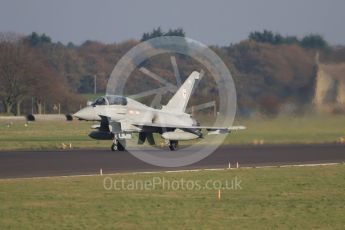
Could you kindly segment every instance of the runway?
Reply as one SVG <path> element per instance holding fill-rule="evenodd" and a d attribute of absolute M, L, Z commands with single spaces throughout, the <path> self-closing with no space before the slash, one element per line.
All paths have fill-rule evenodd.
<path fill-rule="evenodd" d="M 240 167 L 247 166 L 267 166 L 297 164 L 331 163 L 340 162 L 345 162 L 345 145 L 335 144 L 322 144 L 320 145 L 287 145 L 235 146 L 222 146 L 216 150 L 213 154 L 198 162 L 188 166 L 176 168 L 164 168 L 151 165 L 144 163 L 127 152 L 112 152 L 109 150 L 89 150 L 43 151 L 16 151 L 0 152 L 0 178 L 20 178 L 39 177 L 54 176 L 77 175 L 97 174 L 102 167 L 103 173 L 157 171 L 174 170 L 216 168 L 227 168 L 230 161 L 233 167 L 239 161 Z"/>

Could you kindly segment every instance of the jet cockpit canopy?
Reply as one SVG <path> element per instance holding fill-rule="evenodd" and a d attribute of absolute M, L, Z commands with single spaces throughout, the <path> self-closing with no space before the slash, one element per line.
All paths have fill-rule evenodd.
<path fill-rule="evenodd" d="M 108 95 L 104 97 L 101 97 L 95 100 L 92 104 L 92 106 L 103 105 L 127 105 L 127 98 L 123 96 L 112 95 Z"/>

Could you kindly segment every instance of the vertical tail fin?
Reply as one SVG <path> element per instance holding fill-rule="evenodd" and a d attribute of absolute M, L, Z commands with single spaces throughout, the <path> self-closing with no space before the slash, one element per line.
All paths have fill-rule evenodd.
<path fill-rule="evenodd" d="M 170 100 L 167 105 L 162 107 L 164 110 L 168 110 L 176 112 L 185 112 L 185 110 L 194 87 L 195 81 L 199 79 L 200 73 L 196 71 L 193 71 L 190 75 L 185 81 L 175 94 Z"/>

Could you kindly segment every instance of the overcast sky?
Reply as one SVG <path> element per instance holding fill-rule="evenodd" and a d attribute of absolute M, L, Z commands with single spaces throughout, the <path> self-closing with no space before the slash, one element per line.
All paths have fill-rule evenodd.
<path fill-rule="evenodd" d="M 238 0 L 234 1 L 218 0 L 125 0 L 121 1 L 99 0 L 0 0 L 0 31 L 11 31 L 28 34 L 34 31 L 47 34 L 55 41 L 66 43 L 70 41 L 79 44 L 87 40 L 97 40 L 108 43 L 119 42 L 131 38 L 140 39 L 142 33 L 150 31 L 155 27 L 161 26 L 164 31 L 173 28 L 182 27 L 189 37 L 207 44 L 226 45 L 245 39 L 251 31 L 267 29 L 286 35 L 296 35 L 300 37 L 310 33 L 317 33 L 323 35 L 327 41 L 334 45 L 339 44 L 345 44 L 345 0 Z"/>

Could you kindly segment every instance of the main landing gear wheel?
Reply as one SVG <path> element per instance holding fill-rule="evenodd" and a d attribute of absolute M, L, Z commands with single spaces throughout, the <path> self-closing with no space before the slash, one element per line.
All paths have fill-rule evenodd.
<path fill-rule="evenodd" d="M 171 151 L 175 151 L 178 147 L 178 141 L 174 140 L 170 140 L 169 143 L 169 148 Z"/>
<path fill-rule="evenodd" d="M 121 142 L 117 140 L 114 140 L 113 145 L 112 143 L 111 150 L 114 151 L 125 151 L 125 148 L 123 144 L 121 144 Z"/>
<path fill-rule="evenodd" d="M 117 146 L 114 142 L 111 146 L 111 150 L 114 151 L 118 150 L 117 149 Z"/>

